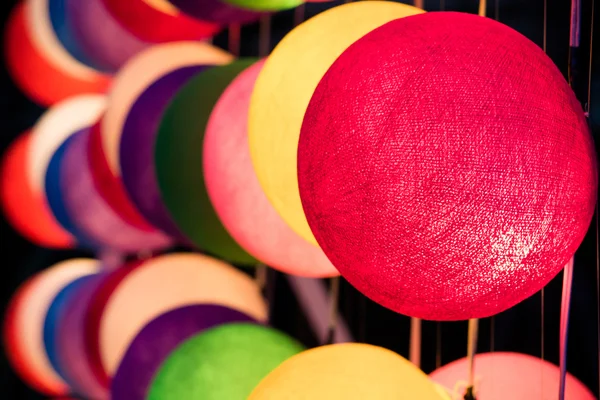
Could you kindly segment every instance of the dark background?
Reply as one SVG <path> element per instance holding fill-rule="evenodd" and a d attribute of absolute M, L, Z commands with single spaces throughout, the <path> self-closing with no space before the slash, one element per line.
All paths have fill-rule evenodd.
<path fill-rule="evenodd" d="M 598 352 L 595 233 L 591 229 L 576 257 L 569 336 L 568 369 L 598 395 Z M 386 347 L 408 357 L 409 318 L 391 312 L 367 300 L 347 284 L 342 281 L 340 309 L 357 340 Z M 480 323 L 479 351 L 490 351 L 492 344 L 495 351 L 516 351 L 540 357 L 542 340 L 541 323 L 541 296 L 537 294 L 510 310 Z M 0 286 L 0 311 L 3 315 L 8 300 L 19 284 L 38 271 L 60 260 L 86 254 L 74 251 L 53 251 L 37 247 L 21 238 L 0 215 L 0 252 L 2 256 Z M 0 71 L 0 124 L 0 153 L 4 152 L 10 142 L 26 129 L 32 126 L 44 110 L 25 98 L 13 84 L 3 65 Z M 436 368 L 436 358 L 444 364 L 466 355 L 467 322 L 446 323 L 424 322 L 422 366 L 426 373 Z M 488 0 L 488 16 L 499 20 L 522 33 L 541 46 L 543 39 L 543 0 Z M 285 280 L 279 273 L 272 273 L 274 293 L 273 324 L 312 347 L 318 344 L 300 310 Z M 569 50 L 569 0 L 548 0 L 548 53 L 566 76 Z M 558 340 L 562 273 L 547 286 L 545 294 L 545 358 L 558 365 Z M 2 351 L 0 355 L 0 399 L 38 399 L 42 398 L 22 384 L 11 370 Z M 582 100 L 587 97 L 587 81 L 591 12 L 591 0 L 583 0 L 583 29 L 579 64 L 580 74 L 575 84 L 576 91 Z M 439 10 L 441 6 L 447 10 L 477 13 L 478 0 L 425 0 L 425 6 L 428 11 Z M 595 58 L 591 113 L 596 141 L 600 120 L 600 75 L 596 72 L 600 67 L 600 49 L 596 48 Z M 271 45 L 275 44 L 293 26 L 294 11 L 287 11 L 275 15 L 272 21 Z M 254 25 L 242 28 L 241 56 L 256 56 L 258 52 L 258 26 Z M 307 16 L 313 15 L 324 9 L 342 3 L 336 1 L 329 3 L 307 5 Z M 3 27 L 15 0 L 0 2 Z M 216 37 L 215 44 L 227 47 L 227 32 Z M 596 34 L 596 43 L 600 43 L 600 34 Z M 596 18 L 598 33 L 600 21 Z M 597 18 L 600 4 L 596 5 Z M 441 347 L 437 345 L 441 337 Z"/>

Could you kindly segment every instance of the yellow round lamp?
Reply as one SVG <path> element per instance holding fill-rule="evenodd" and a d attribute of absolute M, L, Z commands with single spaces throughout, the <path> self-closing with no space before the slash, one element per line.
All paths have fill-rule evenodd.
<path fill-rule="evenodd" d="M 102 147 L 113 176 L 120 176 L 119 153 L 119 148 L 122 131 L 127 117 L 133 105 L 140 95 L 152 84 L 164 75 L 176 69 L 189 66 L 200 65 L 222 65 L 233 61 L 233 56 L 226 52 L 207 43 L 197 42 L 176 42 L 154 46 L 140 53 L 127 62 L 115 77 L 113 84 L 109 93 L 109 103 L 101 125 Z"/>
<path fill-rule="evenodd" d="M 318 399 L 337 400 L 360 400 L 364 399 L 377 400 L 442 400 L 446 399 L 428 376 L 407 360 L 392 351 L 372 345 L 353 343 L 346 343 L 319 347 L 301 353 L 287 360 L 265 377 L 249 396 L 248 400 L 314 400 Z"/>
<path fill-rule="evenodd" d="M 392 20 L 424 12 L 420 9 L 405 4 L 382 1 L 361 1 L 332 8 L 314 17 L 292 30 L 277 46 L 267 60 L 257 80 L 251 100 L 249 115 L 249 142 L 252 160 L 258 179 L 270 202 L 288 225 L 304 238 L 315 244 L 315 240 L 306 220 L 299 195 L 297 173 L 297 151 L 301 126 L 306 109 L 314 91 L 323 76 L 336 59 L 352 44 L 366 34 Z"/>

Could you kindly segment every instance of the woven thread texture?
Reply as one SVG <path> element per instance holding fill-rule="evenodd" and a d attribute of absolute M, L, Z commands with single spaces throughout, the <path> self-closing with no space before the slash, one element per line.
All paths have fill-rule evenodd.
<path fill-rule="evenodd" d="M 367 34 L 341 55 L 319 84 L 306 113 L 301 134 L 298 157 L 300 193 L 309 224 L 325 253 L 348 281 L 373 300 L 397 312 L 426 319 L 453 320 L 484 317 L 501 312 L 537 292 L 562 269 L 582 241 L 592 216 L 598 187 L 594 146 L 581 107 L 557 68 L 540 48 L 517 32 L 490 19 L 459 13 L 428 13 L 393 21 Z"/>

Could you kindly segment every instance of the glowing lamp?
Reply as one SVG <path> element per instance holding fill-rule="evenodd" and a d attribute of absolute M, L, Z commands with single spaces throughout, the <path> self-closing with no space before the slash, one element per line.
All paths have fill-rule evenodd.
<path fill-rule="evenodd" d="M 20 135 L 9 147 L 3 157 L 0 173 L 0 200 L 4 214 L 9 223 L 22 235 L 28 240 L 41 246 L 53 248 L 67 248 L 73 246 L 74 238 L 57 221 L 49 209 L 43 194 L 38 191 L 33 191 L 27 175 L 27 159 L 29 155 L 29 146 L 31 139 L 31 134 L 27 132 Z"/>
<path fill-rule="evenodd" d="M 169 0 L 172 4 L 183 12 L 200 20 L 221 24 L 244 23 L 252 22 L 258 20 L 261 14 L 250 9 L 237 7 L 220 0 Z"/>
<path fill-rule="evenodd" d="M 37 274 L 22 285 L 14 295 L 8 306 L 4 322 L 4 343 L 8 360 L 19 376 L 30 386 L 41 393 L 51 396 L 64 395 L 68 393 L 69 389 L 65 382 L 52 367 L 45 350 L 43 332 L 44 322 L 51 302 L 64 286 L 80 277 L 97 273 L 100 267 L 96 260 L 88 259 L 71 259 L 57 264 Z"/>
<path fill-rule="evenodd" d="M 237 244 L 224 227 L 211 204 L 204 182 L 202 146 L 210 113 L 224 91 L 237 75 L 257 61 L 253 59 L 241 59 L 224 66 L 215 67 L 202 72 L 187 83 L 177 94 L 163 115 L 156 141 L 155 160 L 159 186 L 163 201 L 180 230 L 192 243 L 210 253 L 232 262 L 247 265 L 256 265 L 256 260 Z"/>
<path fill-rule="evenodd" d="M 246 9 L 254 10 L 259 11 L 276 11 L 288 9 L 296 7 L 304 3 L 304 0 L 224 0 L 224 2 L 228 3 L 234 6 Z"/>
<path fill-rule="evenodd" d="M 103 0 L 91 0 L 83 2 L 76 0 L 58 0 L 63 3 L 63 12 L 65 16 L 67 25 L 71 27 L 70 32 L 86 56 L 94 65 L 103 70 L 110 71 L 116 71 L 131 57 L 149 47 L 151 43 L 140 40 L 123 26 L 107 9 Z M 52 2 L 57 0 L 49 0 Z"/>
<path fill-rule="evenodd" d="M 239 74 L 225 90 L 212 110 L 206 130 L 203 151 L 204 162 L 203 167 L 207 192 L 216 213 L 231 236 L 248 252 L 265 264 L 290 274 L 314 277 L 333 276 L 339 274 L 319 248 L 301 238 L 287 226 L 268 201 L 259 184 L 251 164 L 247 135 L 247 114 L 251 94 L 257 77 L 264 63 L 264 61 L 256 63 Z"/>
<path fill-rule="evenodd" d="M 248 129 L 250 150 L 254 167 L 259 181 L 267 197 L 287 224 L 304 238 L 316 244 L 305 218 L 298 191 L 297 170 L 297 148 L 303 117 L 311 97 L 320 80 L 339 55 L 349 46 L 368 32 L 392 20 L 423 12 L 417 8 L 399 3 L 383 1 L 365 1 L 346 4 L 330 9 L 314 17 L 295 28 L 279 43 L 268 58 L 257 80 L 250 104 Z"/>
<path fill-rule="evenodd" d="M 139 54 L 128 62 L 117 74 L 109 94 L 110 101 L 101 125 L 101 144 L 111 172 L 116 176 L 120 176 L 119 159 L 119 144 L 127 116 L 138 97 L 153 83 L 164 75 L 174 70 L 185 67 L 206 64 L 222 65 L 233 61 L 233 56 L 209 44 L 194 42 L 181 42 L 155 46 Z"/>
<path fill-rule="evenodd" d="M 475 393 L 478 400 L 502 400 L 508 398 L 516 400 L 541 399 L 551 399 L 556 398 L 559 391 L 559 378 L 560 372 L 558 367 L 546 361 L 524 354 L 500 352 L 476 354 L 474 366 L 475 370 Z M 464 396 L 468 377 L 468 360 L 463 358 L 442 367 L 430 374 L 431 379 L 446 388 L 458 398 Z M 577 378 L 567 373 L 565 400 L 594 400 L 595 396 Z"/>
<path fill-rule="evenodd" d="M 130 109 L 123 127 L 120 142 L 120 167 L 123 183 L 129 197 L 143 217 L 153 225 L 165 232 L 183 241 L 187 240 L 179 230 L 162 200 L 156 176 L 154 155 L 156 138 L 162 115 L 168 105 L 179 89 L 196 74 L 208 66 L 196 65 L 176 69 L 167 73 L 151 84 L 137 99 Z"/>
<path fill-rule="evenodd" d="M 166 236 L 158 231 L 141 229 L 125 221 L 111 206 L 99 192 L 96 187 L 90 166 L 88 154 L 90 135 L 90 129 L 85 129 L 77 133 L 65 151 L 60 168 L 58 185 L 64 206 L 72 222 L 76 224 L 78 230 L 85 233 L 86 237 L 92 238 L 101 248 L 133 253 L 143 251 L 162 249 L 171 245 L 171 240 Z"/>
<path fill-rule="evenodd" d="M 104 381 L 113 376 L 128 347 L 134 338 L 149 321 L 172 309 L 194 304 L 217 304 L 237 310 L 259 321 L 266 321 L 267 308 L 257 285 L 249 276 L 225 263 L 199 254 L 181 254 L 160 256 L 146 261 L 137 267 L 128 269 L 116 280 L 107 283 L 108 289 L 100 290 L 94 298 L 87 321 L 88 348 L 95 361 L 101 368 L 96 371 L 104 375 Z"/>
<path fill-rule="evenodd" d="M 121 362 L 111 384 L 111 400 L 145 400 L 149 388 L 153 378 L 161 365 L 178 346 L 188 339 L 206 330 L 226 323 L 243 322 L 252 322 L 252 319 L 244 314 L 229 308 L 215 305 L 206 304 L 189 306 L 178 308 L 161 315 L 146 325 L 137 335 L 130 345 Z"/>
<path fill-rule="evenodd" d="M 217 24 L 197 20 L 188 16 L 181 12 L 166 0 L 103 0 L 106 7 L 117 19 L 121 23 L 142 40 L 157 43 L 176 41 L 195 40 L 206 39 L 216 34 L 220 29 Z"/>
<path fill-rule="evenodd" d="M 148 400 L 177 399 L 201 399 L 211 400 L 234 399 L 246 399 L 258 383 L 275 368 L 287 359 L 302 351 L 303 347 L 292 338 L 274 329 L 260 325 L 243 323 L 233 323 L 219 326 L 197 335 L 180 345 L 167 359 L 160 368 L 153 381 L 147 397 Z"/>
<path fill-rule="evenodd" d="M 58 40 L 52 29 L 48 14 L 47 3 L 42 0 L 28 0 L 17 5 L 10 16 L 7 26 L 5 42 L 6 60 L 8 71 L 19 87 L 28 96 L 41 105 L 48 106 L 72 96 L 84 93 L 101 93 L 106 91 L 111 81 L 110 76 L 98 72 L 80 63 L 67 53 Z"/>
<path fill-rule="evenodd" d="M 314 234 L 326 255 L 352 285 L 376 302 L 399 313 L 431 320 L 456 320 L 485 317 L 501 312 L 537 292 L 560 271 L 573 255 L 585 235 L 594 210 L 597 188 L 595 150 L 582 108 L 560 72 L 539 47 L 515 31 L 491 19 L 461 13 L 431 13 L 395 20 L 362 37 L 339 57 L 320 82 L 306 111 L 298 151 L 299 187 L 306 216 Z"/>
<path fill-rule="evenodd" d="M 92 275 L 80 285 L 65 304 L 59 320 L 57 322 L 57 339 L 56 344 L 58 369 L 64 379 L 71 388 L 73 393 L 76 393 L 84 398 L 101 400 L 109 398 L 108 390 L 96 377 L 92 368 L 92 363 L 87 350 L 85 339 L 85 320 L 91 299 L 101 285 L 115 273 L 104 273 Z"/>
<path fill-rule="evenodd" d="M 413 364 L 392 351 L 372 345 L 353 343 L 347 343 L 319 347 L 305 351 L 287 360 L 261 381 L 247 400 L 284 399 L 290 400 L 311 399 L 351 400 L 367 399 L 389 400 L 404 399 L 437 400 L 443 399 L 427 376 Z"/>

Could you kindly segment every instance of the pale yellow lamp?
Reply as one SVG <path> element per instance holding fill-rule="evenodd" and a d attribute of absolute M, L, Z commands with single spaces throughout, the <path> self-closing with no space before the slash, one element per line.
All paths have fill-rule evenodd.
<path fill-rule="evenodd" d="M 305 217 L 299 195 L 297 173 L 297 149 L 303 117 L 314 90 L 325 73 L 342 52 L 367 33 L 392 20 L 424 12 L 420 9 L 405 4 L 382 1 L 362 1 L 342 5 L 328 10 L 301 24 L 284 37 L 267 60 L 254 88 L 249 111 L 249 142 L 253 165 L 261 185 L 271 203 L 287 224 L 303 237 L 316 244 Z"/>
<path fill-rule="evenodd" d="M 250 395 L 248 400 L 361 400 L 446 400 L 442 393 L 428 377 L 413 364 L 399 355 L 387 349 L 371 345 L 354 343 L 346 343 L 319 347 L 303 352 L 287 360 L 263 379 Z"/>

